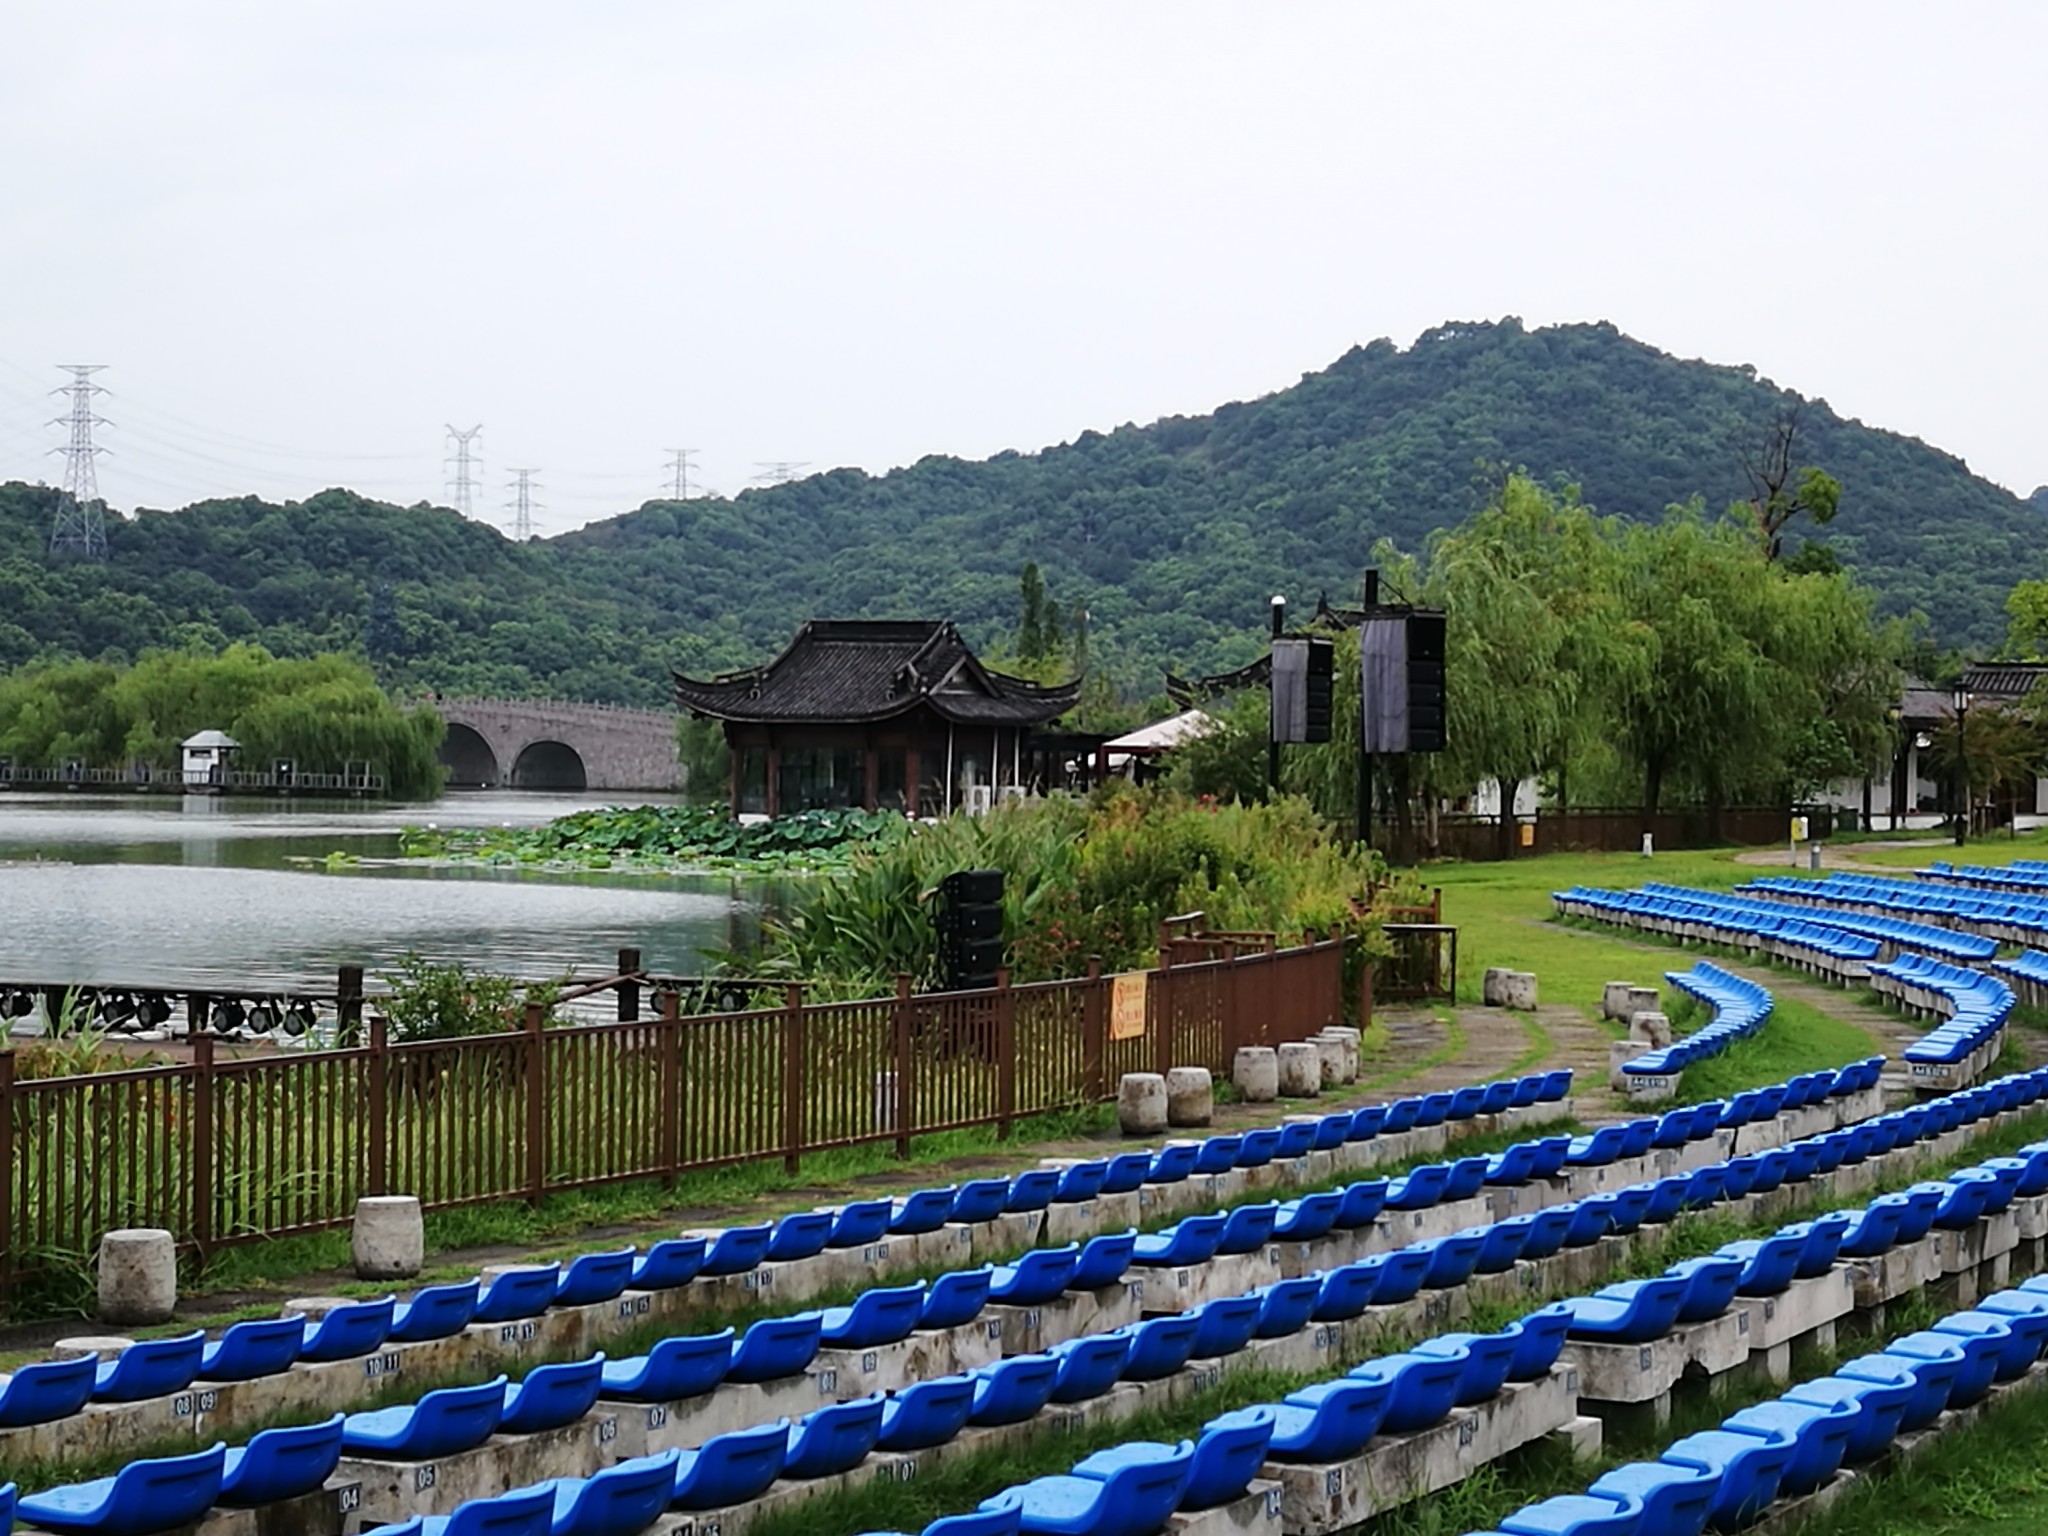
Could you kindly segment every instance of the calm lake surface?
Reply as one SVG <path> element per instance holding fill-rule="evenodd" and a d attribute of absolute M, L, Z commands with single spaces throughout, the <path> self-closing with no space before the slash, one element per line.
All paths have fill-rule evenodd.
<path fill-rule="evenodd" d="M 405 825 L 533 825 L 595 804 L 657 802 L 660 797 L 481 792 L 410 805 L 250 798 L 30 795 L 0 793 L 0 982 L 104 982 L 166 987 L 253 986 L 330 991 L 339 963 L 361 963 L 373 977 L 406 951 L 528 978 L 609 975 L 619 947 L 639 947 L 650 969 L 688 974 L 704 969 L 704 952 L 752 941 L 758 932 L 759 890 L 743 891 L 731 877 L 548 875 L 489 869 L 359 868 L 333 873 L 297 861 L 343 851 L 368 859 L 396 857 Z"/>

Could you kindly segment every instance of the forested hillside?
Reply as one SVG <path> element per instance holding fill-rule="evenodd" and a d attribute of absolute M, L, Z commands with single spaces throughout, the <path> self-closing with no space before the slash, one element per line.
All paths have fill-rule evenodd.
<path fill-rule="evenodd" d="M 256 639 L 280 654 L 360 647 L 396 685 L 658 702 L 668 663 L 705 670 L 762 659 L 808 616 L 952 615 L 984 642 L 1014 627 L 1019 568 L 1037 561 L 1054 600 L 1089 612 L 1091 655 L 1139 692 L 1151 692 L 1162 666 L 1195 672 L 1240 661 L 1258 646 L 1269 594 L 1349 596 L 1377 538 L 1410 548 L 1479 507 L 1503 465 L 1578 484 L 1597 510 L 1646 518 L 1698 495 L 1714 510 L 1746 494 L 1740 454 L 1795 397 L 1738 368 L 1677 360 L 1601 324 L 1528 330 L 1512 321 L 1439 327 L 1405 351 L 1380 340 L 1268 397 L 979 462 L 934 457 L 880 478 L 845 469 L 726 500 L 657 502 L 569 535 L 521 546 L 442 509 L 385 507 L 337 490 L 283 508 L 245 499 L 119 519 L 106 567 L 51 566 L 43 554 L 51 492 L 0 486 L 0 664 L 44 654 L 130 654 L 152 645 Z M 1879 589 L 1887 612 L 1925 611 L 1938 642 L 1984 651 L 2001 639 L 2003 597 L 2017 578 L 2048 576 L 2043 509 L 1970 475 L 1962 461 L 1913 439 L 1846 421 L 1817 401 L 1803 412 L 1798 455 L 1841 480 L 1841 513 L 1823 535 L 1838 558 Z"/>

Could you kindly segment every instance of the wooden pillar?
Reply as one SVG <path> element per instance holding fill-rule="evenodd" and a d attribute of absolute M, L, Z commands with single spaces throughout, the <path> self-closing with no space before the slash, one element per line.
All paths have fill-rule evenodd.
<path fill-rule="evenodd" d="M 878 790 L 878 753 L 871 740 L 864 753 L 864 781 L 863 804 L 867 811 L 872 812 L 877 808 Z"/>
<path fill-rule="evenodd" d="M 728 731 L 728 783 L 730 814 L 735 821 L 741 813 L 743 788 L 742 759 L 743 749 L 733 742 Z"/>
<path fill-rule="evenodd" d="M 771 819 L 779 814 L 779 782 L 781 762 L 781 748 L 771 743 L 766 750 L 767 771 L 766 790 L 766 812 Z"/>
<path fill-rule="evenodd" d="M 905 746 L 905 814 L 913 819 L 919 815 L 919 791 L 921 780 L 920 752 L 915 744 Z"/>

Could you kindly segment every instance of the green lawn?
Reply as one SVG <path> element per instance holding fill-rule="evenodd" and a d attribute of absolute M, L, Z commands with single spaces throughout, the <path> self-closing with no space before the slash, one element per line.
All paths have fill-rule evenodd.
<path fill-rule="evenodd" d="M 1920 869 L 1936 861 L 1992 867 L 2008 864 L 2015 860 L 2048 858 L 2048 828 L 2015 836 L 1999 833 L 1972 840 L 1959 850 L 1951 840 L 1931 841 L 1916 847 L 1878 848 L 1850 853 L 1857 863 L 1905 869 Z"/>

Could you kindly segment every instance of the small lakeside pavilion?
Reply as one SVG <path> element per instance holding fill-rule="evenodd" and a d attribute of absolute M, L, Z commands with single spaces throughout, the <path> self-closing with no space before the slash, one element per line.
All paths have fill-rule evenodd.
<path fill-rule="evenodd" d="M 1026 793 L 1057 781 L 1058 751 L 1040 729 L 1075 705 L 1081 679 L 1049 687 L 988 669 L 975 657 L 951 621 L 812 620 L 771 662 L 705 680 L 673 675 L 678 709 L 721 722 L 731 753 L 730 799 L 733 815 L 781 815 L 809 808 L 858 806 L 927 816 L 987 808 L 1009 792 Z"/>

